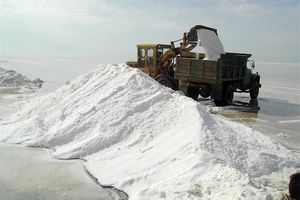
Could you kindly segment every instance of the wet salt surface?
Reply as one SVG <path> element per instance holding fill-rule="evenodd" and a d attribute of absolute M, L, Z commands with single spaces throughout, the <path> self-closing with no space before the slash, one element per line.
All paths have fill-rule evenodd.
<path fill-rule="evenodd" d="M 117 193 L 109 189 L 104 189 L 95 184 L 83 169 L 82 164 L 78 161 L 62 161 L 51 158 L 45 149 L 32 148 L 28 148 L 15 145 L 11 145 L 0 143 L 0 200 L 15 200 L 19 199 L 26 200 L 97 200 L 119 199 Z"/>
<path fill-rule="evenodd" d="M 250 98 L 244 95 L 240 96 L 238 94 L 233 103 L 233 105 L 227 106 L 213 112 L 227 118 L 244 124 L 256 130 L 257 130 L 273 139 L 275 141 L 280 143 L 285 146 L 296 154 L 300 159 L 300 136 L 299 132 L 300 128 L 300 105 L 296 103 L 292 103 L 287 100 L 282 100 L 269 97 L 259 97 L 258 100 L 259 110 L 253 109 L 248 107 L 248 105 Z M 208 105 L 213 103 L 205 101 L 203 102 Z"/>
<path fill-rule="evenodd" d="M 300 106 L 296 104 L 292 104 L 285 102 L 281 102 L 275 99 L 259 98 L 258 100 L 260 108 L 258 112 L 252 110 L 246 107 L 238 105 L 228 106 L 224 108 L 219 114 L 220 114 L 232 120 L 240 122 L 261 132 L 270 137 L 274 140 L 282 144 L 293 151 L 300 158 L 300 136 L 299 132 L 300 126 L 300 119 L 299 110 Z M 244 103 L 247 99 L 239 97 L 238 99 L 241 99 Z M 240 101 L 237 102 L 240 103 Z"/>
<path fill-rule="evenodd" d="M 234 121 L 242 123 L 257 130 L 290 149 L 300 158 L 300 136 L 299 132 L 300 128 L 300 63 L 257 63 L 256 66 L 261 78 L 262 89 L 261 87 L 258 99 L 259 110 L 252 109 L 248 107 L 250 99 L 249 94 L 241 94 L 235 93 L 233 105 L 227 106 L 220 109 L 214 109 L 214 114 L 219 114 Z M 208 99 L 201 99 L 200 97 L 199 101 L 204 104 L 210 106 L 214 106 L 214 103 Z"/>
<path fill-rule="evenodd" d="M 121 199 L 119 193 L 112 188 L 110 189 L 105 189 L 99 186 L 86 172 L 83 167 L 81 161 L 58 160 L 50 156 L 47 150 L 43 149 L 23 147 L 18 145 L 13 145 L 0 143 L 0 199 L 7 200 L 54 200 L 91 200 L 95 199 L 100 200 Z M 18 110 L 15 103 L 28 100 L 35 94 L 33 93 L 29 93 L 25 94 L 9 92 L 0 92 L 0 122 Z"/>

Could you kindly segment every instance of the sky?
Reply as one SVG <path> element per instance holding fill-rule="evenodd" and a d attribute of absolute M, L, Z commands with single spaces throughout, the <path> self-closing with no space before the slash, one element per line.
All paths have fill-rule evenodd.
<path fill-rule="evenodd" d="M 156 0 L 21 0 L 0 0 L 0 56 L 4 57 L 11 56 L 22 56 L 81 57 L 95 57 L 102 58 L 104 62 L 110 62 L 119 63 L 136 59 L 136 44 L 143 43 L 169 43 L 174 40 L 180 39 L 184 32 L 188 32 L 194 25 L 200 24 L 216 28 L 226 52 L 232 52 L 251 53 L 254 60 L 265 62 L 300 62 L 300 1 L 296 0 L 239 0 L 170 0 L 166 1 Z"/>

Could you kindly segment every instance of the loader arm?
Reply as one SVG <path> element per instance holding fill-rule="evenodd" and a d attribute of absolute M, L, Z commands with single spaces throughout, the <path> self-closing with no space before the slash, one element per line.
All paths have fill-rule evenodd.
<path fill-rule="evenodd" d="M 197 45 L 198 44 L 192 41 L 191 43 L 189 40 L 188 41 L 185 33 L 182 40 L 184 41 L 180 44 L 180 46 L 175 48 L 174 43 L 175 42 L 171 42 L 171 49 L 165 52 L 160 61 L 160 68 L 164 71 L 169 71 L 170 64 L 173 59 L 183 51 L 188 52 L 189 52 L 194 49 Z"/>

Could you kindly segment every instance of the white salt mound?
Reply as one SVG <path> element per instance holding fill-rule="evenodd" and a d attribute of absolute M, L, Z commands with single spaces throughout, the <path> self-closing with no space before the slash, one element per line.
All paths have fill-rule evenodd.
<path fill-rule="evenodd" d="M 0 89 L 4 90 L 5 91 L 8 89 L 14 89 L 24 91 L 33 91 L 41 87 L 42 87 L 43 82 L 42 80 L 38 78 L 34 80 L 31 80 L 19 73 L 13 70 L 8 70 L 0 67 Z"/>
<path fill-rule="evenodd" d="M 130 68 L 124 65 L 101 66 L 95 70 L 81 76 L 72 82 L 47 95 L 41 97 L 24 106 L 21 110 L 0 125 L 0 140 L 11 143 L 22 143 L 28 145 L 50 147 L 55 149 L 54 155 L 61 158 L 83 158 L 88 161 L 85 164 L 89 171 L 99 180 L 101 184 L 112 185 L 128 193 L 131 199 L 208 199 L 215 200 L 226 199 L 230 200 L 239 199 L 267 199 L 277 191 L 261 181 L 253 182 L 283 168 L 293 168 L 300 167 L 300 160 L 284 147 L 271 141 L 268 137 L 247 127 L 210 114 L 198 103 L 157 83 L 137 69 Z"/>
<path fill-rule="evenodd" d="M 200 43 L 203 48 L 205 52 L 205 56 L 207 56 L 203 59 L 218 61 L 221 55 L 225 53 L 222 43 L 218 36 L 217 37 L 216 33 L 210 30 L 204 29 L 198 29 L 197 31 L 197 35 L 200 41 Z"/>

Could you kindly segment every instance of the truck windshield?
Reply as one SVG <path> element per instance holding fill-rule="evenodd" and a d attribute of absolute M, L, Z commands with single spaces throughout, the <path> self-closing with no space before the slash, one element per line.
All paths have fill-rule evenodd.
<path fill-rule="evenodd" d="M 154 54 L 153 51 L 154 53 L 153 49 L 147 49 L 147 56 L 149 57 L 153 57 Z"/>
<path fill-rule="evenodd" d="M 144 57 L 145 55 L 145 49 L 141 48 L 138 48 L 138 57 Z"/>
<path fill-rule="evenodd" d="M 154 66 L 154 59 L 155 61 L 154 54 L 155 50 L 151 48 L 138 48 L 138 65 L 141 67 L 150 66 Z"/>

